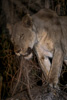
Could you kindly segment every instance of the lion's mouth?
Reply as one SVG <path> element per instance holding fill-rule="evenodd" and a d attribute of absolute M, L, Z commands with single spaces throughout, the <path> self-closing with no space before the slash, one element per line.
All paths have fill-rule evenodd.
<path fill-rule="evenodd" d="M 32 58 L 33 54 L 32 52 L 34 51 L 29 47 L 28 48 L 25 54 L 22 54 L 22 50 L 18 50 L 15 54 L 18 56 L 22 56 L 26 59 L 28 59 Z"/>
<path fill-rule="evenodd" d="M 32 58 L 33 54 L 34 53 L 30 53 L 30 54 L 24 57 L 24 58 L 29 60 L 30 59 Z"/>
<path fill-rule="evenodd" d="M 24 55 L 20 53 L 16 53 L 17 56 L 21 56 L 25 58 L 26 59 L 31 59 L 33 55 L 32 51 L 30 54 L 26 54 Z"/>

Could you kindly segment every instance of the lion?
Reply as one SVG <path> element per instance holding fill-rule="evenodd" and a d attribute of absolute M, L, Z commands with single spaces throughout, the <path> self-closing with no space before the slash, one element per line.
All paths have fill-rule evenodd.
<path fill-rule="evenodd" d="M 62 27 L 63 25 L 61 24 L 62 20 L 63 19 L 59 20 L 60 19 L 57 14 L 53 11 L 49 9 L 43 9 L 41 10 L 35 14 L 31 16 L 28 14 L 23 17 L 21 21 L 18 22 L 13 25 L 9 24 L 7 24 L 7 28 L 9 29 L 9 33 L 11 34 L 11 40 L 14 46 L 14 51 L 17 56 L 21 56 L 21 54 L 24 58 L 30 60 L 28 59 L 32 58 L 33 54 L 32 50 L 34 50 L 44 75 L 47 81 L 50 85 L 51 87 L 56 88 L 57 88 L 59 80 L 59 77 L 61 72 L 63 61 L 66 61 L 67 55 L 67 44 L 66 46 L 67 40 L 67 35 L 66 31 L 63 31 Z M 51 64 L 50 59 L 52 59 L 52 63 Z M 64 20 L 63 22 L 65 23 Z"/>

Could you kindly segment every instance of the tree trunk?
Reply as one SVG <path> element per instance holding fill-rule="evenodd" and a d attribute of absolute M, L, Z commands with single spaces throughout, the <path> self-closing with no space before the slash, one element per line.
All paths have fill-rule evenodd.
<path fill-rule="evenodd" d="M 45 8 L 49 9 L 50 7 L 50 0 L 45 0 Z"/>
<path fill-rule="evenodd" d="M 54 0 L 51 0 L 51 7 L 53 11 L 54 9 Z"/>

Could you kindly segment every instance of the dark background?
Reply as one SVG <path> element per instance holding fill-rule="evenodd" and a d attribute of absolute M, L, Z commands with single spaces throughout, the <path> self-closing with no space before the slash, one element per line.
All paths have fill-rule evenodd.
<path fill-rule="evenodd" d="M 53 10 L 56 11 L 59 16 L 66 16 L 67 14 L 67 0 L 13 0 L 13 3 L 12 0 L 0 0 L 0 79 L 2 76 L 3 80 L 0 83 L 2 83 L 2 86 L 0 86 L 1 91 L 0 93 L 2 98 L 4 98 L 8 97 L 12 95 L 12 91 L 14 91 L 11 89 L 14 89 L 14 83 L 18 82 L 17 81 L 17 76 L 19 68 L 19 66 L 18 68 L 20 62 L 18 56 L 17 58 L 15 54 L 14 53 L 13 48 L 13 44 L 11 43 L 9 33 L 6 27 L 6 23 L 10 22 L 12 23 L 16 23 L 17 21 L 21 20 L 24 15 L 28 13 L 30 13 L 30 15 L 34 14 L 40 10 L 40 9 L 44 8 L 48 8 Z M 67 86 L 66 88 L 67 82 L 67 67 L 64 63 L 63 65 L 63 69 L 61 73 L 60 80 L 59 84 L 62 90 L 66 92 L 67 92 Z M 40 68 L 39 70 L 37 66 L 37 70 L 35 67 L 34 69 L 34 73 L 38 74 L 33 76 L 36 77 L 32 80 L 36 81 L 35 83 L 36 85 L 40 85 L 41 87 L 42 83 L 42 72 Z M 37 60 L 36 56 L 34 54 L 34 59 L 33 57 L 32 62 L 35 64 L 33 65 L 39 66 Z M 5 6 L 6 2 L 9 2 L 9 6 Z M 24 88 L 23 89 L 24 85 L 23 83 L 22 88 L 22 90 L 26 89 L 26 87 Z M 11 17 L 11 11 L 13 12 L 13 16 L 12 15 Z M 31 63 L 32 67 L 33 66 L 30 61 L 29 64 L 30 62 L 29 67 Z M 11 20 L 12 18 L 13 17 L 13 22 Z M 18 86 L 19 90 L 20 91 L 21 91 L 19 87 Z M 16 2 L 19 1 L 19 3 Z M 18 91 L 17 89 L 16 93 Z M 24 79 L 23 81 L 25 82 Z M 33 70 L 33 67 L 32 68 Z M 21 87 L 21 84 L 20 85 Z"/>

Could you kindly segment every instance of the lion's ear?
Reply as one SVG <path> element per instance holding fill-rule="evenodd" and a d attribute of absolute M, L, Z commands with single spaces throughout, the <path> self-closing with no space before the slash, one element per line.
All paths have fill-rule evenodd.
<path fill-rule="evenodd" d="M 33 23 L 32 22 L 32 17 L 28 14 L 26 15 L 22 18 L 22 20 L 23 26 L 27 27 L 31 28 L 29 27 L 32 27 Z"/>
<path fill-rule="evenodd" d="M 12 33 L 12 25 L 8 23 L 7 24 L 7 28 L 9 31 L 10 36 Z"/>

